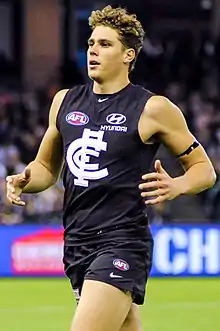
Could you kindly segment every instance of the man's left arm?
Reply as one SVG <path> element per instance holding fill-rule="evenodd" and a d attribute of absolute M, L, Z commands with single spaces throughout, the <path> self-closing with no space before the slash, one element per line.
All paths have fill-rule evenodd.
<path fill-rule="evenodd" d="M 145 115 L 143 117 L 151 121 L 155 127 L 155 135 L 159 141 L 165 145 L 178 159 L 182 166 L 185 172 L 183 175 L 172 179 L 163 168 L 159 159 L 155 163 L 155 172 L 153 173 L 144 175 L 143 178 L 146 182 L 140 185 L 140 189 L 151 189 L 151 191 L 145 192 L 147 191 L 142 192 L 142 196 L 150 199 L 145 203 L 152 204 L 167 200 L 171 200 L 182 194 L 196 194 L 213 186 L 216 180 L 216 174 L 211 162 L 204 149 L 197 141 L 188 128 L 183 115 L 179 108 L 166 98 L 159 96 L 153 96 L 147 103 L 144 111 Z"/>

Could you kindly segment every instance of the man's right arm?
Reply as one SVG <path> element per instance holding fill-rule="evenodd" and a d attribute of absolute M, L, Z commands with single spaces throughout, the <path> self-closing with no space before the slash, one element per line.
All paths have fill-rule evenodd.
<path fill-rule="evenodd" d="M 27 165 L 26 169 L 30 169 L 30 179 L 28 183 L 22 190 L 23 193 L 37 193 L 45 190 L 54 184 L 57 180 L 59 176 L 63 162 L 63 149 L 62 138 L 56 126 L 56 121 L 57 115 L 63 100 L 68 90 L 61 90 L 56 94 L 54 98 L 50 109 L 49 120 L 49 125 L 47 130 L 43 138 L 36 157 L 34 161 Z"/>

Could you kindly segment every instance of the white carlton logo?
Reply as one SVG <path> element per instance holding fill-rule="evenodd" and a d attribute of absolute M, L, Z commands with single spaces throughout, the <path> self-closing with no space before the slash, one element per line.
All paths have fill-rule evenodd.
<path fill-rule="evenodd" d="M 100 131 L 93 131 L 89 129 L 84 129 L 82 136 L 82 138 L 77 139 L 70 144 L 67 151 L 67 157 L 66 157 L 69 168 L 71 172 L 76 178 L 74 181 L 74 185 L 88 187 L 89 183 L 89 180 L 95 180 L 103 178 L 108 176 L 108 172 L 107 168 L 100 170 L 99 169 L 100 166 L 99 163 L 90 163 L 90 156 L 99 157 L 101 151 L 107 151 L 107 143 L 103 141 L 104 132 Z"/>
<path fill-rule="evenodd" d="M 116 113 L 111 113 L 113 114 L 108 115 L 106 119 L 108 123 L 115 125 L 119 125 L 122 124 L 126 121 L 126 117 L 122 114 Z"/>

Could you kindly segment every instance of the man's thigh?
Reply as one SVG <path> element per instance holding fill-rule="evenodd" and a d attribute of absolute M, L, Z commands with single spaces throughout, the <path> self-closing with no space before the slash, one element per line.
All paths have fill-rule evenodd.
<path fill-rule="evenodd" d="M 139 306 L 133 303 L 131 306 L 130 310 L 120 330 L 121 331 L 142 331 L 142 327 L 141 322 L 140 313 L 139 309 L 140 310 Z"/>
<path fill-rule="evenodd" d="M 74 316 L 71 327 L 71 331 L 120 331 L 121 328 L 130 310 L 132 302 L 131 294 L 126 293 L 115 287 L 111 285 L 97 281 L 91 280 L 85 280 L 83 286 L 79 303 Z"/>

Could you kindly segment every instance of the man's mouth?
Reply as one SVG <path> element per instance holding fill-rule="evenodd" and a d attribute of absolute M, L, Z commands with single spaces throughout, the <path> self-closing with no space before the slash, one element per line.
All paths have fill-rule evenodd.
<path fill-rule="evenodd" d="M 89 63 L 90 66 L 96 66 L 101 64 L 99 62 L 94 60 L 90 60 Z"/>

